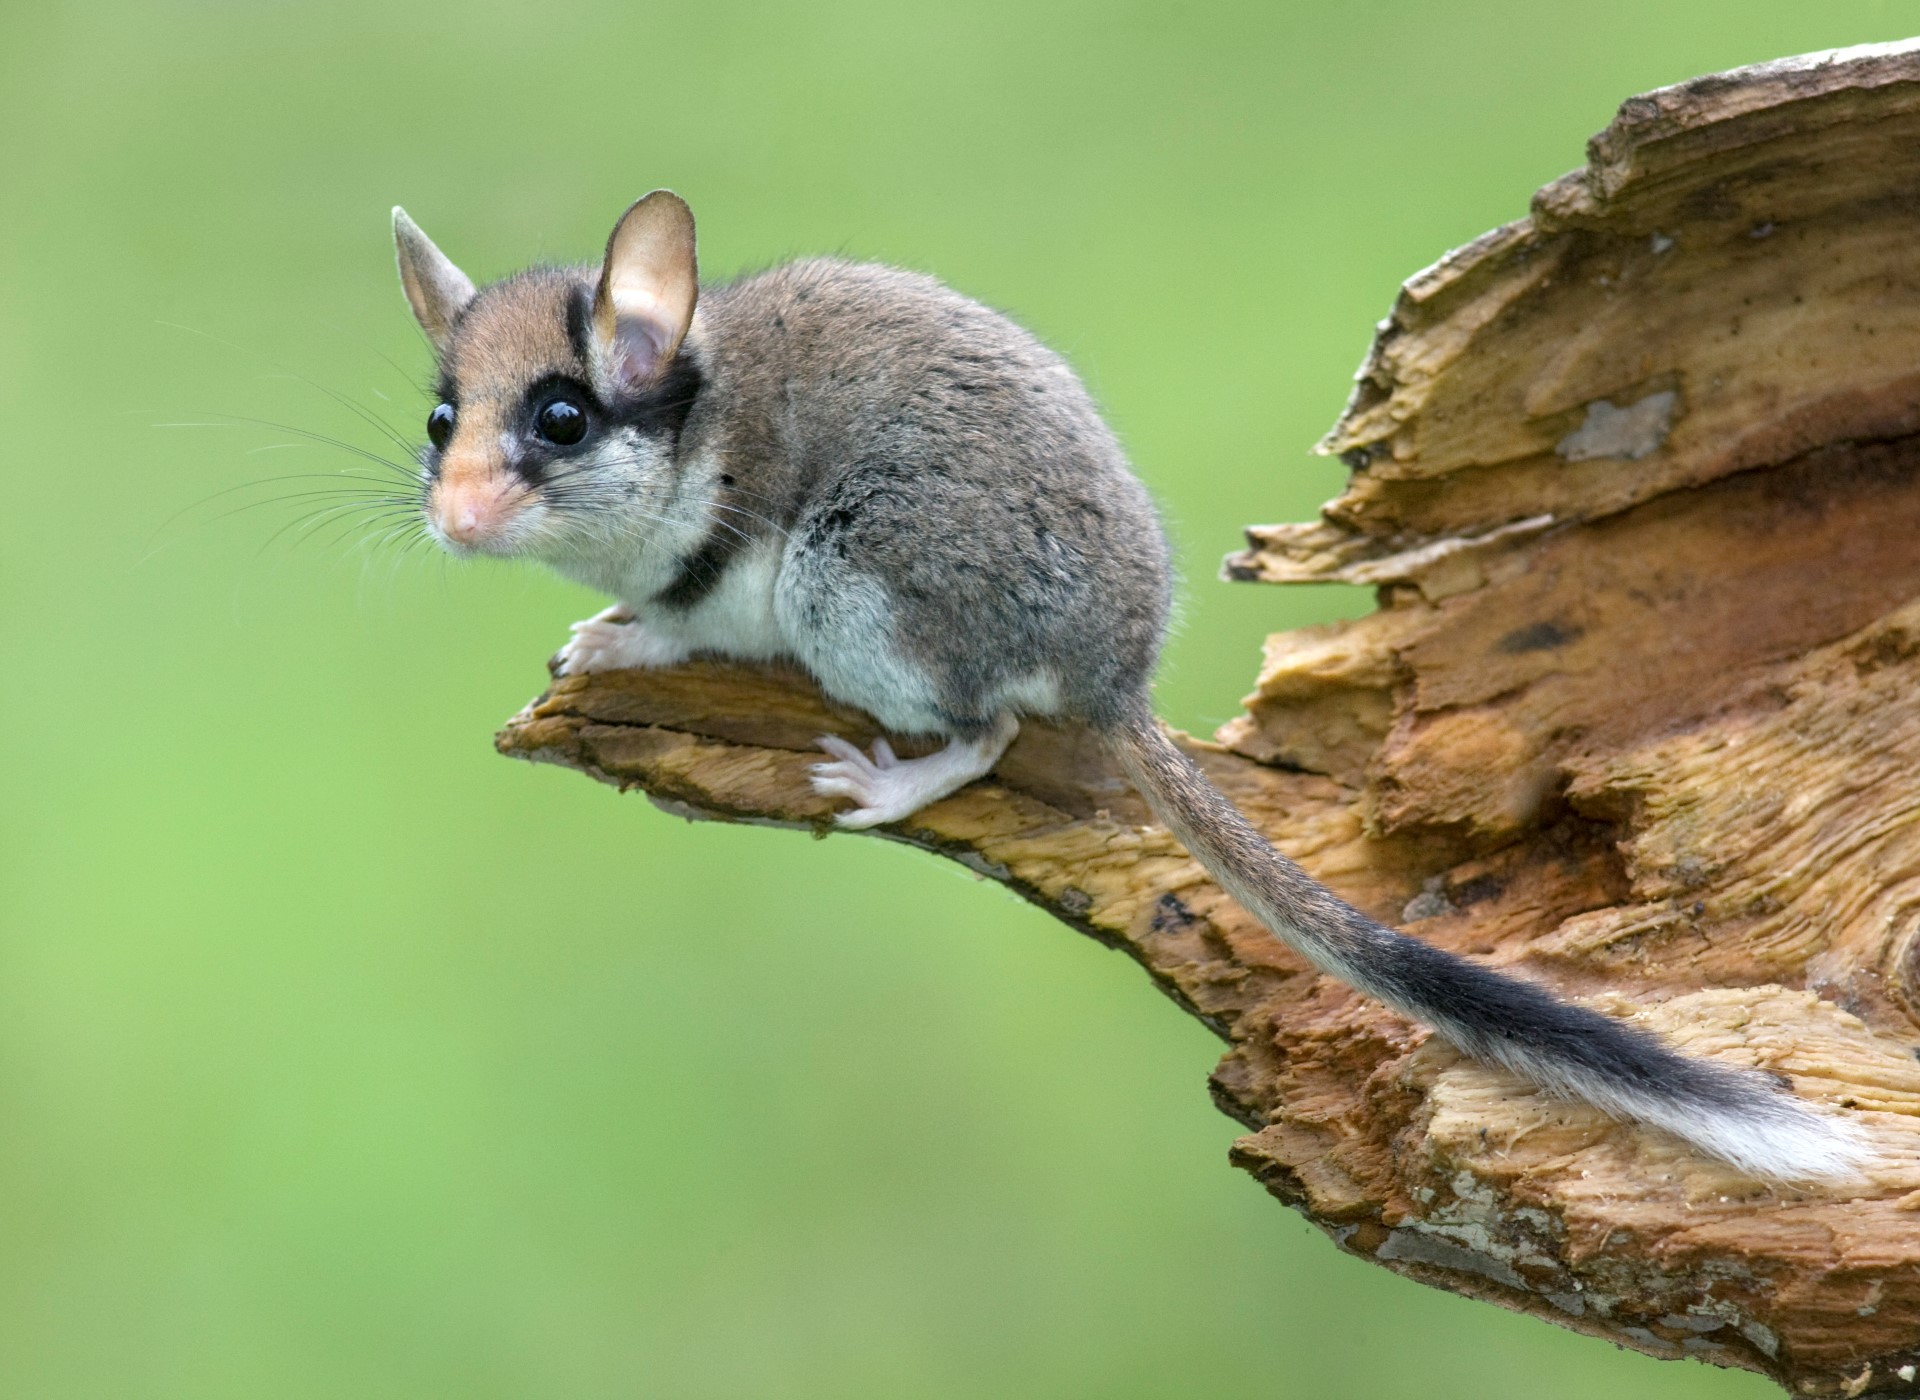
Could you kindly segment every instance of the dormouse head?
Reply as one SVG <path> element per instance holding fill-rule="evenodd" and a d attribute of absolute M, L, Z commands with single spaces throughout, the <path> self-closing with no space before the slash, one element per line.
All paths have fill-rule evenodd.
<path fill-rule="evenodd" d="M 430 534 L 455 553 L 531 554 L 554 561 L 620 547 L 643 547 L 634 523 L 658 518 L 670 490 L 676 440 L 701 383 L 691 331 L 697 298 L 694 223 L 688 206 L 670 191 L 656 190 L 633 204 L 617 223 L 600 267 L 536 268 L 478 289 L 398 207 L 392 212 L 398 263 L 408 303 L 436 353 L 439 378 L 423 451 L 423 511 Z"/>

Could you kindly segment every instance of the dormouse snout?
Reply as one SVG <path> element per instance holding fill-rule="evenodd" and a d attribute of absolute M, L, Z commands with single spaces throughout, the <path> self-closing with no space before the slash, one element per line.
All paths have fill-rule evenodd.
<path fill-rule="evenodd" d="M 532 499 L 532 490 L 522 478 L 483 461 L 449 454 L 428 491 L 425 513 L 435 534 L 450 548 L 460 552 L 510 553 L 515 524 Z"/>

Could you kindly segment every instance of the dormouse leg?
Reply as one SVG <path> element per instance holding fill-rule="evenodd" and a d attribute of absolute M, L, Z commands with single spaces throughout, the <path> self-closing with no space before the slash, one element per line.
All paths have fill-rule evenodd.
<path fill-rule="evenodd" d="M 1002 715 L 988 734 L 978 739 L 952 741 L 936 753 L 913 759 L 898 759 L 884 738 L 875 741 L 871 758 L 851 743 L 834 736 L 824 736 L 816 742 L 836 760 L 813 765 L 811 783 L 821 795 L 851 797 L 859 806 L 836 816 L 836 824 L 845 829 L 862 829 L 897 821 L 991 771 L 1018 731 L 1019 720 L 1010 713 Z"/>
<path fill-rule="evenodd" d="M 661 636 L 636 619 L 631 609 L 618 603 L 589 618 L 571 625 L 572 636 L 550 663 L 554 675 L 561 676 L 615 670 L 670 666 L 686 659 L 692 650 L 676 639 Z"/>

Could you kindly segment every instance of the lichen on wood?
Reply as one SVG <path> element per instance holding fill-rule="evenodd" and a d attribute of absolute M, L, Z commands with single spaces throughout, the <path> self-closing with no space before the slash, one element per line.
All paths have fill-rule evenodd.
<path fill-rule="evenodd" d="M 1031 722 L 995 773 L 882 834 L 959 859 L 1132 957 L 1230 1046 L 1212 1081 L 1220 1106 L 1248 1127 L 1232 1158 L 1350 1251 L 1407 1275 L 1663 1356 L 1692 1356 L 1769 1373 L 1796 1394 L 1920 1394 L 1920 601 L 1920 44 L 1803 57 L 1696 80 L 1627 101 L 1579 170 L 1538 192 L 1531 215 L 1454 252 L 1408 281 L 1326 443 L 1354 469 L 1348 489 L 1311 524 L 1256 527 L 1226 568 L 1232 579 L 1371 584 L 1381 607 L 1366 619 L 1274 636 L 1248 708 L 1212 741 L 1181 740 L 1244 811 L 1305 868 L 1370 913 L 1656 1030 L 1686 1051 L 1790 1075 L 1799 1093 L 1853 1116 L 1883 1152 L 1868 1181 L 1843 1192 L 1767 1188 L 1661 1138 L 1532 1091 L 1302 964 L 1216 889 L 1082 733 Z M 574 767 L 690 815 L 823 829 L 832 810 L 805 782 L 817 733 L 873 738 L 869 719 L 833 706 L 798 672 L 700 661 L 671 670 L 561 679 L 501 732 L 502 752 Z"/>

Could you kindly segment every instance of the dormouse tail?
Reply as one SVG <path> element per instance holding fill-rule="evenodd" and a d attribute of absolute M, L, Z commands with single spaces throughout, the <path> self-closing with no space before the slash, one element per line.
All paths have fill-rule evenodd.
<path fill-rule="evenodd" d="M 1143 707 L 1105 734 L 1117 757 L 1155 812 L 1222 888 L 1280 938 L 1322 970 L 1434 1029 L 1468 1055 L 1510 1070 L 1553 1094 L 1591 1104 L 1616 1117 L 1663 1129 L 1756 1177 L 1778 1181 L 1839 1182 L 1854 1178 L 1868 1153 L 1847 1126 L 1804 1105 L 1763 1074 L 1682 1056 L 1640 1030 L 1378 924 L 1321 886 L 1270 844 L 1212 784 Z"/>

